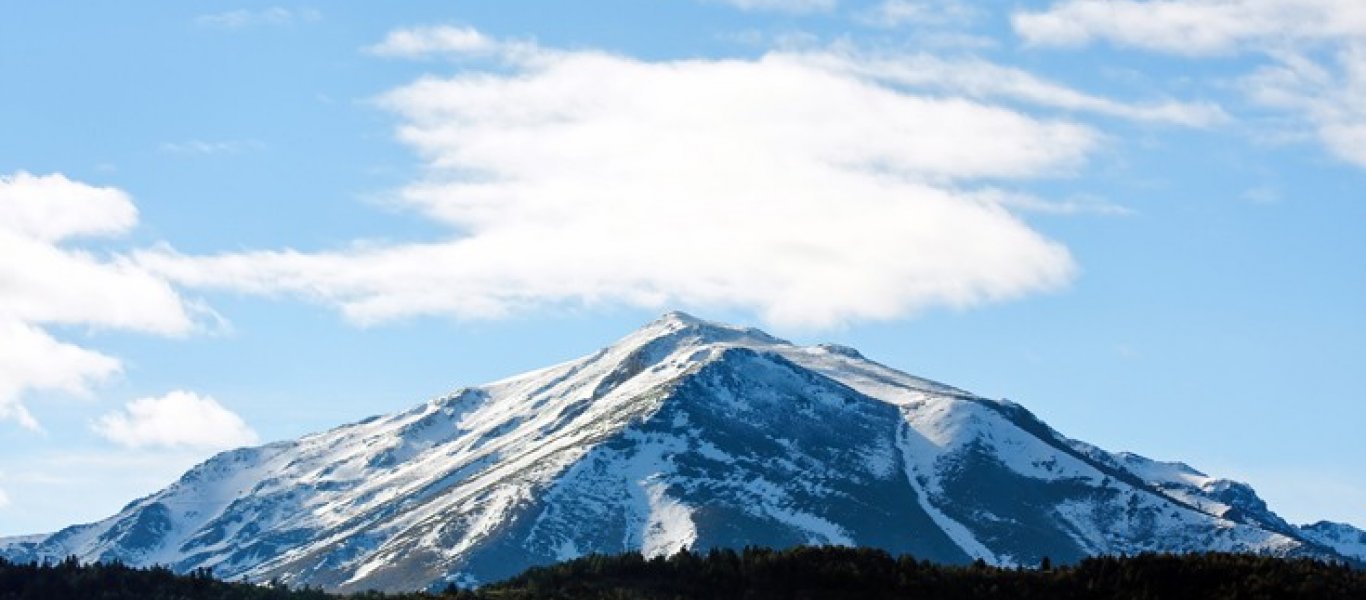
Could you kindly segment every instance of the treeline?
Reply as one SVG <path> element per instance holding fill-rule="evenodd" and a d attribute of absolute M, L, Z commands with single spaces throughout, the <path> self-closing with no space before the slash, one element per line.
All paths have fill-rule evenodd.
<path fill-rule="evenodd" d="M 234 583 L 217 580 L 207 568 L 179 575 L 165 567 L 133 568 L 117 562 L 107 563 L 81 564 L 72 557 L 57 563 L 12 563 L 0 558 L 0 600 L 253 600 L 332 600 L 336 597 L 314 589 L 289 589 L 282 585 L 254 585 L 240 582 Z"/>
<path fill-rule="evenodd" d="M 337 600 L 343 598 L 358 600 L 410 600 L 439 598 L 428 594 L 389 595 L 373 592 L 348 596 L 329 594 L 319 589 L 306 587 L 292 589 L 278 582 L 261 584 L 225 581 L 215 578 L 209 569 L 201 569 L 185 574 L 178 574 L 165 567 L 135 568 L 118 562 L 82 564 L 72 557 L 56 563 L 13 563 L 0 558 L 0 600 Z"/>
<path fill-rule="evenodd" d="M 1366 571 L 1310 559 L 1284 559 L 1242 554 L 1144 554 L 1128 557 L 1095 557 L 1070 566 L 1052 567 L 1046 560 L 1035 569 L 992 568 L 980 562 L 970 566 L 943 566 L 905 556 L 895 557 L 876 549 L 837 547 L 801 547 L 779 551 L 752 547 L 741 551 L 715 550 L 702 554 L 683 552 L 668 558 L 644 559 L 638 554 L 590 556 L 546 567 L 534 568 L 510 580 L 481 588 L 483 597 L 503 599 L 657 599 L 662 600 L 836 598 L 883 599 L 978 599 L 982 598 L 1147 600 L 1152 599 L 1366 599 Z"/>
<path fill-rule="evenodd" d="M 80 565 L 74 558 L 51 564 L 15 564 L 0 559 L 0 600 L 58 599 L 125 600 L 406 600 L 453 598 L 460 600 L 696 600 L 836 599 L 943 599 L 1014 598 L 1147 600 L 1152 599 L 1366 599 L 1366 570 L 1309 559 L 1284 559 L 1238 554 L 1145 554 L 1129 557 L 1097 557 L 1059 568 L 1044 564 L 1028 569 L 993 568 L 980 563 L 969 566 L 943 566 L 905 556 L 893 557 L 881 550 L 837 547 L 800 547 L 787 550 L 754 549 L 680 553 L 668 558 L 645 559 L 639 554 L 593 555 L 555 565 L 530 569 L 517 577 L 472 591 L 451 589 L 441 593 L 331 595 L 318 590 L 220 581 L 205 569 L 182 575 L 160 567 L 141 569 L 118 564 Z"/>

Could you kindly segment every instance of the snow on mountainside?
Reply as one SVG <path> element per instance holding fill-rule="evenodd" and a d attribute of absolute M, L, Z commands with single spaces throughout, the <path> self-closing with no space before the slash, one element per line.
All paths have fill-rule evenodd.
<path fill-rule="evenodd" d="M 18 561 L 62 557 L 170 565 L 178 571 L 210 566 L 221 578 L 281 579 L 338 589 L 405 589 L 486 582 L 541 564 L 591 553 L 639 550 L 652 556 L 685 548 L 816 543 L 870 545 L 941 561 L 1036 564 L 1044 555 L 1063 562 L 1096 553 L 1219 550 L 1362 558 L 1360 539 L 1328 526 L 1292 527 L 1279 518 L 1244 484 L 1207 477 L 1190 467 L 1105 451 L 1065 438 L 1013 403 L 991 400 L 878 365 L 849 348 L 830 345 L 798 347 L 754 329 L 731 328 L 673 312 L 589 357 L 454 393 L 394 415 L 377 417 L 292 441 L 225 452 L 194 468 L 172 485 L 95 524 L 72 526 L 49 536 L 0 541 L 0 554 Z"/>
<path fill-rule="evenodd" d="M 1304 537 L 1332 548 L 1342 555 L 1366 562 L 1366 532 L 1348 524 L 1325 521 L 1320 521 L 1313 524 L 1305 525 L 1298 527 Z"/>

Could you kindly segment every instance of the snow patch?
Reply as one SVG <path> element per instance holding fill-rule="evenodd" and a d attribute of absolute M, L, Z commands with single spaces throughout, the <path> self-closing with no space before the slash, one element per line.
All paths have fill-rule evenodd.
<path fill-rule="evenodd" d="M 642 554 L 648 557 L 673 555 L 679 551 L 691 547 L 698 535 L 692 518 L 692 509 L 668 496 L 667 491 L 668 485 L 655 477 L 640 482 L 649 501 L 649 514 L 642 537 Z"/>

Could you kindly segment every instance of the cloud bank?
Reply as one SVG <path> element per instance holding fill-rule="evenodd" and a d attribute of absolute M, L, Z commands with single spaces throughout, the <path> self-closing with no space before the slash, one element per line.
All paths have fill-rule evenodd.
<path fill-rule="evenodd" d="M 261 251 L 192 258 L 167 251 L 140 253 L 139 264 L 186 286 L 264 294 L 288 293 L 338 307 L 349 319 L 364 324 L 417 315 L 493 318 L 549 306 L 722 307 L 752 311 L 773 325 L 821 328 L 853 321 L 902 317 L 933 307 L 967 307 L 1060 288 L 1077 273 L 1067 249 L 1034 231 L 999 201 L 1010 182 L 1066 175 L 1083 165 L 1101 137 L 1092 128 L 1063 118 L 1042 118 L 966 95 L 922 94 L 873 73 L 872 65 L 857 58 L 774 53 L 752 60 L 684 60 L 651 62 L 592 51 L 538 51 L 536 60 L 462 69 L 450 77 L 429 76 L 383 95 L 378 103 L 400 117 L 399 137 L 423 158 L 428 176 L 402 189 L 400 203 L 450 227 L 450 240 L 421 244 L 371 245 L 333 252 Z M 392 33 L 371 52 L 408 57 L 441 54 L 470 57 L 508 46 L 470 29 L 428 29 Z"/>

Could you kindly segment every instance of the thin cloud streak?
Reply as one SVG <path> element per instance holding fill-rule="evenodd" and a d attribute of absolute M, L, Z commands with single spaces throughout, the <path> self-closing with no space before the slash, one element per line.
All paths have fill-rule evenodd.
<path fill-rule="evenodd" d="M 711 2 L 726 4 L 745 11 L 758 12 L 776 12 L 797 14 L 833 11 L 838 5 L 838 0 L 706 0 Z"/>
<path fill-rule="evenodd" d="M 880 3 L 857 14 L 854 20 L 867 25 L 886 28 L 896 28 L 905 26 L 932 27 L 964 24 L 972 21 L 981 15 L 979 10 L 960 0 L 885 0 Z"/>
<path fill-rule="evenodd" d="M 166 142 L 159 145 L 159 150 L 165 153 L 188 156 L 232 155 L 261 150 L 265 147 L 265 143 L 255 140 L 223 140 L 211 141 L 195 139 L 176 142 Z"/>
<path fill-rule="evenodd" d="M 200 15 L 194 19 L 194 23 L 202 27 L 224 30 L 239 30 L 257 26 L 266 26 L 279 27 L 319 21 L 323 17 L 318 10 L 310 8 L 297 8 L 293 9 L 276 6 L 272 6 L 258 10 L 240 9 Z"/>
<path fill-rule="evenodd" d="M 950 60 L 924 53 L 905 55 L 860 56 L 856 54 L 833 52 L 817 52 L 809 55 L 811 61 L 874 80 L 921 89 L 945 91 L 976 99 L 1006 99 L 1044 107 L 1143 121 L 1204 128 L 1229 122 L 1232 118 L 1218 105 L 1211 102 L 1185 102 L 1166 99 L 1141 103 L 1127 103 L 1084 93 L 1060 84 L 1040 78 L 1020 69 L 1000 65 L 976 58 Z"/>

